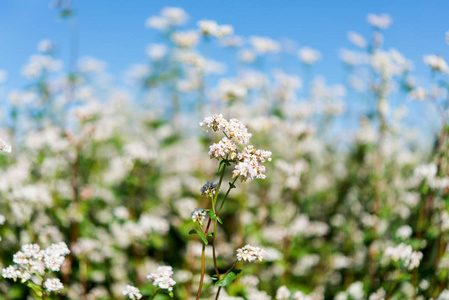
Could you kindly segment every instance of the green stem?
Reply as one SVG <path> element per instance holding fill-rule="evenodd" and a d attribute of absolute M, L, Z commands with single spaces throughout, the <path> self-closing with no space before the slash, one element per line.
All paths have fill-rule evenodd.
<path fill-rule="evenodd" d="M 232 189 L 232 187 L 238 178 L 239 177 L 235 177 L 235 178 L 232 182 L 227 191 L 223 199 L 223 201 L 222 201 L 217 213 L 216 214 L 217 218 L 222 209 L 226 199 L 229 194 L 231 189 Z"/>
<path fill-rule="evenodd" d="M 204 275 L 205 271 L 205 245 L 203 242 L 202 249 L 201 267 L 201 274 L 199 286 L 196 298 L 196 300 L 199 300 L 203 284 Z"/>
<path fill-rule="evenodd" d="M 157 288 L 151 297 L 150 300 L 153 300 L 158 292 L 159 292 L 159 288 L 158 290 Z"/>

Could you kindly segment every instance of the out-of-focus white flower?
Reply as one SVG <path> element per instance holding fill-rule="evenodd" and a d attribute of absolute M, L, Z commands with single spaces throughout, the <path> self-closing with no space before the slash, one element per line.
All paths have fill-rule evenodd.
<path fill-rule="evenodd" d="M 157 268 L 157 273 L 152 273 L 147 276 L 148 281 L 149 280 L 153 280 L 153 285 L 157 286 L 162 289 L 167 289 L 168 291 L 172 291 L 173 287 L 176 283 L 172 278 L 173 274 L 173 270 L 171 266 L 162 266 Z"/>
<path fill-rule="evenodd" d="M 185 10 L 179 7 L 166 7 L 161 10 L 161 16 L 167 20 L 169 24 L 174 26 L 178 26 L 182 25 L 186 23 L 188 19 L 188 15 L 185 11 Z"/>
<path fill-rule="evenodd" d="M 367 20 L 370 25 L 376 28 L 381 29 L 387 29 L 392 23 L 392 17 L 387 14 L 382 14 L 378 15 L 374 14 L 368 14 L 367 16 Z"/>
<path fill-rule="evenodd" d="M 43 39 L 45 40 L 41 40 L 38 44 L 37 50 L 40 52 L 45 53 L 49 53 L 53 51 L 54 47 L 53 43 L 49 40 L 47 39 Z"/>
<path fill-rule="evenodd" d="M 44 286 L 48 292 L 54 292 L 59 293 L 64 287 L 60 280 L 57 278 L 49 278 L 45 280 L 44 285 Z"/>
<path fill-rule="evenodd" d="M 12 149 L 11 145 L 7 144 L 4 140 L 0 138 L 0 152 L 9 153 L 11 153 Z"/>
<path fill-rule="evenodd" d="M 196 46 L 199 40 L 199 37 L 198 32 L 194 31 L 176 31 L 178 32 L 174 32 L 171 36 L 171 40 L 178 46 L 182 48 L 191 48 Z"/>
<path fill-rule="evenodd" d="M 384 300 L 386 295 L 386 293 L 384 289 L 381 288 L 379 289 L 374 293 L 373 293 L 369 296 L 369 300 Z"/>
<path fill-rule="evenodd" d="M 262 261 L 265 254 L 266 253 L 264 249 L 257 247 L 252 246 L 248 244 L 248 245 L 245 246 L 241 248 L 237 249 L 236 254 L 238 262 L 239 261 L 246 261 L 251 262 L 255 260 Z"/>
<path fill-rule="evenodd" d="M 427 99 L 427 94 L 426 90 L 422 87 L 416 87 L 416 88 L 412 90 L 409 94 L 410 98 L 414 100 L 423 101 Z"/>
<path fill-rule="evenodd" d="M 164 58 L 167 53 L 168 50 L 166 45 L 162 44 L 151 44 L 146 48 L 146 52 L 150 59 L 154 61 L 159 61 Z"/>
<path fill-rule="evenodd" d="M 244 44 L 244 40 L 242 37 L 235 35 L 231 36 L 229 36 L 222 38 L 220 44 L 222 45 L 220 46 L 234 48 L 240 47 Z"/>
<path fill-rule="evenodd" d="M 139 289 L 138 288 L 133 286 L 127 285 L 125 290 L 121 293 L 125 296 L 128 296 L 130 300 L 131 299 L 138 299 L 142 298 L 142 294 L 141 294 Z"/>
<path fill-rule="evenodd" d="M 404 262 L 404 266 L 411 270 L 412 270 L 419 266 L 421 259 L 422 261 L 423 254 L 418 251 L 413 251 L 412 246 L 408 245 L 402 243 L 394 247 L 389 247 L 385 250 L 384 255 L 394 261 L 398 261 L 400 260 Z"/>
<path fill-rule="evenodd" d="M 81 72 L 90 73 L 99 73 L 104 71 L 106 67 L 106 63 L 100 60 L 93 57 L 87 56 L 89 57 L 84 57 L 80 59 L 78 65 Z"/>
<path fill-rule="evenodd" d="M 366 41 L 363 36 L 358 33 L 353 31 L 349 31 L 347 34 L 348 40 L 355 45 L 361 48 L 365 48 L 367 44 Z"/>
<path fill-rule="evenodd" d="M 199 27 L 201 33 L 206 36 L 215 36 L 218 30 L 219 26 L 216 22 L 217 21 L 209 20 L 201 20 L 197 22 L 197 26 Z"/>
<path fill-rule="evenodd" d="M 406 239 L 410 237 L 411 236 L 413 232 L 412 228 L 408 225 L 402 225 L 401 228 L 400 226 L 396 232 L 396 236 L 402 239 Z"/>
<path fill-rule="evenodd" d="M 230 102 L 243 99 L 247 96 L 247 91 L 246 87 L 242 84 L 236 81 L 232 81 L 227 79 L 222 79 L 219 81 L 218 88 L 218 92 L 220 96 L 221 99 L 226 102 Z"/>
<path fill-rule="evenodd" d="M 249 49 L 246 49 L 239 51 L 238 56 L 239 60 L 245 63 L 252 63 L 256 61 L 257 57 L 255 52 Z"/>
<path fill-rule="evenodd" d="M 282 286 L 277 289 L 275 299 L 278 300 L 289 300 L 291 294 L 289 290 L 286 286 Z"/>
<path fill-rule="evenodd" d="M 301 47 L 298 52 L 298 56 L 301 61 L 306 64 L 311 65 L 315 63 L 321 59 L 321 54 L 318 50 L 308 47 Z"/>
<path fill-rule="evenodd" d="M 250 42 L 255 51 L 261 54 L 275 53 L 279 52 L 281 48 L 279 43 L 278 42 L 266 37 L 255 36 L 251 36 L 250 38 Z"/>
<path fill-rule="evenodd" d="M 423 58 L 423 62 L 427 65 L 431 67 L 433 71 L 439 71 L 443 73 L 447 73 L 449 72 L 449 68 L 446 62 L 443 57 L 440 57 L 442 56 L 431 54 L 433 55 L 425 55 Z"/>

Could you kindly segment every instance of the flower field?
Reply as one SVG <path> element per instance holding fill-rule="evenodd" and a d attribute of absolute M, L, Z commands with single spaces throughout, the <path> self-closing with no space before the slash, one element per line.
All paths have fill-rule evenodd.
<path fill-rule="evenodd" d="M 9 88 L 7 71 L 0 70 L 0 268 L 0 299 L 171 299 L 312 300 L 449 299 L 449 137 L 448 112 L 449 68 L 443 56 L 423 52 L 421 61 L 411 61 L 397 49 L 386 45 L 393 17 L 384 13 L 365 16 L 367 36 L 351 31 L 347 33 L 348 48 L 338 50 L 343 75 L 339 82 L 331 82 L 314 67 L 324 59 L 319 49 L 257 35 L 241 36 L 233 26 L 206 19 L 193 19 L 180 7 L 163 7 L 158 14 L 141 21 L 142 25 L 159 37 L 144 49 L 148 59 L 128 68 L 119 83 L 112 81 L 102 57 L 79 57 L 73 49 L 71 63 L 64 65 L 56 42 L 45 39 L 38 43 L 36 53 L 25 62 L 21 72 L 27 83 L 20 89 Z M 69 1 L 56 1 L 54 9 L 64 23 L 76 24 L 77 13 Z M 426 66 L 426 74 L 416 74 L 414 65 Z M 440 38 L 449 42 L 449 34 Z"/>

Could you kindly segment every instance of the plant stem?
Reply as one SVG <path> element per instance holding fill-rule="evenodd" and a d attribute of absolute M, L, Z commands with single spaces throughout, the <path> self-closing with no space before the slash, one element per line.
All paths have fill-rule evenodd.
<path fill-rule="evenodd" d="M 205 245 L 203 242 L 202 249 L 201 267 L 201 274 L 199 286 L 196 298 L 196 300 L 199 300 L 203 284 L 204 275 L 205 271 Z"/>

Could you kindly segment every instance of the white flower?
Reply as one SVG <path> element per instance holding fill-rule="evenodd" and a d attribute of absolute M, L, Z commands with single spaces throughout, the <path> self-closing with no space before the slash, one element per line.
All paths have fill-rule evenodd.
<path fill-rule="evenodd" d="M 290 298 L 291 293 L 290 292 L 286 286 L 282 286 L 280 287 L 279 287 L 276 293 L 276 295 L 275 299 L 278 300 L 289 300 Z"/>
<path fill-rule="evenodd" d="M 413 232 L 412 228 L 408 225 L 402 225 L 396 232 L 396 236 L 402 239 L 406 239 L 410 237 L 411 236 Z"/>
<path fill-rule="evenodd" d="M 211 20 L 201 20 L 197 22 L 197 26 L 198 26 L 202 34 L 206 36 L 212 36 L 216 35 L 217 32 L 219 27 L 217 23 L 215 21 Z"/>
<path fill-rule="evenodd" d="M 395 247 L 389 247 L 385 250 L 384 255 L 389 258 L 395 261 L 404 261 L 404 266 L 411 270 L 412 270 L 418 267 L 423 257 L 422 253 L 418 251 L 413 251 L 412 246 L 401 243 Z"/>
<path fill-rule="evenodd" d="M 361 48 L 365 48 L 367 44 L 366 41 L 363 36 L 358 33 L 353 31 L 349 31 L 347 34 L 348 40 L 355 45 Z"/>
<path fill-rule="evenodd" d="M 226 159 L 233 160 L 237 157 L 238 153 L 238 147 L 236 143 L 229 139 L 225 137 L 218 143 L 215 143 L 210 146 L 210 150 L 209 152 L 210 158 L 215 158 L 219 160 L 222 159 Z"/>
<path fill-rule="evenodd" d="M 253 145 L 247 145 L 242 152 L 238 154 L 238 161 L 233 172 L 233 178 L 240 176 L 240 180 L 243 182 L 247 180 L 260 179 L 265 179 L 265 166 L 262 164 L 267 161 L 271 161 L 271 152 L 259 149 L 256 150 Z"/>
<path fill-rule="evenodd" d="M 182 48 L 191 48 L 197 45 L 199 38 L 198 33 L 195 31 L 177 31 L 171 35 L 171 40 L 178 46 Z"/>
<path fill-rule="evenodd" d="M 201 208 L 197 209 L 195 208 L 193 212 L 191 213 L 191 217 L 192 221 L 196 223 L 197 222 L 200 224 L 198 225 L 203 225 L 203 223 L 206 217 L 207 212 Z"/>
<path fill-rule="evenodd" d="M 252 246 L 248 244 L 248 245 L 245 246 L 236 250 L 237 254 L 236 254 L 238 261 L 246 261 L 251 262 L 255 260 L 257 260 L 262 261 L 265 254 L 266 253 L 264 249 L 257 247 Z"/>
<path fill-rule="evenodd" d="M 138 288 L 133 286 L 127 285 L 125 290 L 121 293 L 124 294 L 122 295 L 129 296 L 129 299 L 138 299 L 142 298 L 142 294 L 141 294 L 139 289 Z"/>
<path fill-rule="evenodd" d="M 199 123 L 201 127 L 206 127 L 211 129 L 214 131 L 222 131 L 226 134 L 229 139 L 236 138 L 240 143 L 245 144 L 249 143 L 249 141 L 252 135 L 248 131 L 246 127 L 237 119 L 231 119 L 228 121 L 220 114 L 216 114 L 210 117 L 206 117 L 203 122 Z"/>
<path fill-rule="evenodd" d="M 269 38 L 265 37 L 255 36 L 251 36 L 250 38 L 250 42 L 253 47 L 257 53 L 258 52 L 260 54 L 275 53 L 279 52 L 281 48 L 279 43 Z"/>
<path fill-rule="evenodd" d="M 11 153 L 12 149 L 11 145 L 7 144 L 4 140 L 0 138 L 0 152 Z"/>
<path fill-rule="evenodd" d="M 219 81 L 218 88 L 218 92 L 220 96 L 221 99 L 226 102 L 232 102 L 232 101 L 244 99 L 247 95 L 247 88 L 242 84 L 238 82 L 233 81 L 226 79 L 222 79 Z"/>
<path fill-rule="evenodd" d="M 306 64 L 310 65 L 315 63 L 321 59 L 321 53 L 317 50 L 313 49 L 309 47 L 302 47 L 298 52 L 298 56 L 301 61 Z"/>
<path fill-rule="evenodd" d="M 146 277 L 149 280 L 153 280 L 153 285 L 158 287 L 162 289 L 166 289 L 169 291 L 173 291 L 173 286 L 177 283 L 172 279 L 173 273 L 173 271 L 172 267 L 168 266 L 162 266 L 157 268 L 157 273 L 152 273 Z"/>
<path fill-rule="evenodd" d="M 60 280 L 57 278 L 49 278 L 44 282 L 44 286 L 48 292 L 54 292 L 59 293 L 64 287 Z"/>
<path fill-rule="evenodd" d="M 386 14 L 377 15 L 373 14 L 368 14 L 367 19 L 368 23 L 372 26 L 381 29 L 387 29 L 392 23 L 392 17 Z"/>
<path fill-rule="evenodd" d="M 423 58 L 423 62 L 427 65 L 431 67 L 433 71 L 439 71 L 443 73 L 449 73 L 449 68 L 444 58 L 438 55 L 425 55 Z"/>

